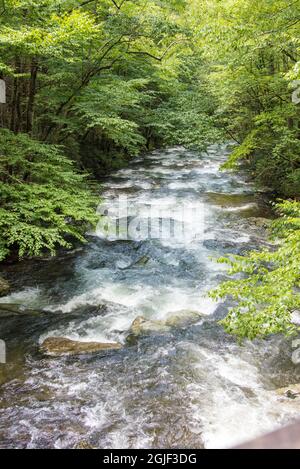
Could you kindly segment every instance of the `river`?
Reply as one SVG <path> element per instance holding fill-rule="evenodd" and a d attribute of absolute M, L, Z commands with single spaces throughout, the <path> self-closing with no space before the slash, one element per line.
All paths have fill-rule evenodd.
<path fill-rule="evenodd" d="M 299 414 L 299 404 L 289 399 L 279 399 L 275 389 L 299 380 L 299 370 L 291 361 L 292 348 L 289 340 L 276 337 L 263 341 L 247 342 L 242 346 L 224 332 L 218 322 L 226 313 L 227 305 L 215 303 L 207 297 L 207 291 L 227 277 L 225 267 L 217 262 L 218 257 L 227 253 L 242 253 L 266 244 L 266 233 L 259 220 L 268 216 L 268 207 L 244 174 L 220 171 L 220 166 L 227 158 L 230 147 L 214 145 L 202 154 L 179 147 L 154 152 L 134 160 L 129 167 L 115 173 L 103 182 L 103 199 L 113 218 L 118 220 L 118 202 L 127 200 L 131 211 L 137 211 L 148 224 L 150 209 L 154 207 L 172 212 L 172 234 L 161 236 L 161 224 L 153 219 L 151 236 L 138 227 L 130 236 L 98 230 L 90 235 L 88 244 L 83 248 L 50 260 L 33 260 L 3 267 L 5 275 L 14 285 L 13 294 L 1 299 L 1 303 L 16 303 L 32 309 L 43 309 L 47 312 L 40 316 L 1 318 L 0 323 L 0 336 L 7 344 L 7 365 L 0 365 L 0 448 L 71 448 L 83 440 L 97 448 L 226 448 L 256 436 L 292 420 Z M 125 346 L 120 350 L 75 357 L 48 357 L 41 354 L 38 345 L 48 336 L 61 336 L 84 341 L 119 342 Z M 139 316 L 152 320 L 164 321 L 171 315 L 187 314 L 187 310 L 199 313 L 199 319 L 183 324 L 175 321 L 171 327 L 127 339 L 131 323 Z M 177 226 L 182 236 L 173 236 Z"/>

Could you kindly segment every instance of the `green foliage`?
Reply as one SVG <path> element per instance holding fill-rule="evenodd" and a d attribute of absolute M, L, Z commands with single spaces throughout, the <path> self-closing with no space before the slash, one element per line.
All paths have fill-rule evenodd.
<path fill-rule="evenodd" d="M 7 112 L 3 116 L 3 126 L 15 132 L 30 132 L 35 138 L 52 143 L 59 143 L 73 150 L 72 155 L 82 166 L 96 174 L 114 167 L 115 160 L 124 161 L 153 145 L 182 144 L 202 147 L 214 138 L 212 111 L 210 107 L 209 117 L 200 102 L 208 101 L 209 91 L 202 88 L 199 67 L 204 65 L 199 52 L 191 49 L 193 32 L 186 19 L 189 3 L 181 0 L 167 1 L 153 1 L 131 0 L 116 2 L 109 0 L 78 3 L 74 0 L 44 0 L 40 2 L 29 0 L 16 1 L 10 0 L 0 17 L 0 35 L 1 69 L 5 73 L 9 92 Z M 98 163 L 96 151 L 91 150 L 94 156 L 90 161 L 84 150 L 92 147 L 98 150 Z"/>
<path fill-rule="evenodd" d="M 193 56 L 185 61 L 183 71 L 184 83 L 177 79 L 173 80 L 171 89 L 175 91 L 155 109 L 152 112 L 149 117 L 148 127 L 166 144 L 172 145 L 177 144 L 190 148 L 201 150 L 205 149 L 209 143 L 215 143 L 224 139 L 224 132 L 219 128 L 216 114 L 217 104 L 210 91 L 208 85 L 204 80 L 204 72 L 202 69 L 203 64 L 198 56 Z"/>
<path fill-rule="evenodd" d="M 249 166 L 258 183 L 273 187 L 281 197 L 299 195 L 299 173 L 300 163 L 299 130 L 300 106 L 292 102 L 292 80 L 299 78 L 299 58 L 300 38 L 299 7 L 298 2 L 287 2 L 280 0 L 263 1 L 254 3 L 250 0 L 236 1 L 227 0 L 220 2 L 215 1 L 203 2 L 195 0 L 192 4 L 194 8 L 202 6 L 201 12 L 202 17 L 195 27 L 198 32 L 199 42 L 203 48 L 210 68 L 209 78 L 213 92 L 219 100 L 220 116 L 228 135 L 241 144 L 232 155 L 226 167 L 233 168 L 240 162 Z"/>
<path fill-rule="evenodd" d="M 0 12 L 0 73 L 7 83 L 7 104 L 1 108 L 0 122 L 2 130 L 0 138 L 1 164 L 1 251 L 0 260 L 17 250 L 20 256 L 40 254 L 47 250 L 53 253 L 58 245 L 69 247 L 72 237 L 82 241 L 86 225 L 95 222 L 93 211 L 94 199 L 86 189 L 85 179 L 76 172 L 70 161 L 76 161 L 76 166 L 97 176 L 123 165 L 131 158 L 147 148 L 174 143 L 204 146 L 212 137 L 213 118 L 206 118 L 199 105 L 204 91 L 193 84 L 199 81 L 197 68 L 191 66 L 195 53 L 191 51 L 192 30 L 186 21 L 186 1 L 130 0 L 115 2 L 110 0 L 81 2 L 74 0 L 6 0 Z M 166 131 L 164 119 L 170 122 L 170 132 Z"/>
<path fill-rule="evenodd" d="M 299 136 L 300 106 L 292 102 L 293 80 L 299 79 L 300 26 L 299 17 L 299 2 L 280 0 L 272 0 L 257 2 L 250 0 L 225 0 L 221 2 L 214 0 L 191 0 L 189 21 L 195 30 L 198 46 L 202 47 L 207 66 L 210 91 L 218 103 L 219 125 L 223 127 L 229 138 L 238 143 L 225 165 L 225 169 L 236 169 L 242 164 L 250 170 L 258 185 L 268 186 L 281 197 L 293 197 L 296 201 L 285 201 L 276 206 L 280 218 L 274 224 L 272 230 L 276 243 L 272 249 L 249 253 L 246 257 L 234 256 L 219 260 L 229 265 L 232 279 L 219 286 L 212 294 L 216 298 L 232 297 L 236 305 L 222 323 L 228 332 L 242 338 L 264 337 L 276 333 L 293 334 L 297 327 L 291 323 L 291 313 L 300 308 L 299 290 L 300 242 L 300 202 L 300 140 Z"/>
<path fill-rule="evenodd" d="M 0 260 L 4 259 L 13 250 L 17 250 L 20 257 L 27 256 L 36 256 L 49 251 L 54 254 L 58 246 L 71 247 L 71 241 L 75 239 L 84 242 L 84 233 L 87 226 L 96 224 L 95 208 L 96 200 L 86 188 L 84 177 L 75 173 L 72 163 L 63 155 L 57 146 L 41 144 L 24 134 L 16 135 L 7 130 L 0 130 L 0 190 L 1 194 L 0 213 Z"/>
<path fill-rule="evenodd" d="M 257 337 L 265 337 L 270 334 L 279 333 L 290 335 L 297 331 L 297 327 L 291 323 L 291 314 L 300 308 L 300 202 L 287 201 L 277 204 L 277 210 L 281 217 L 272 224 L 272 237 L 275 242 L 274 249 L 252 252 L 246 257 L 234 256 L 219 260 L 229 265 L 229 274 L 236 277 L 222 284 L 210 294 L 215 298 L 224 298 L 230 296 L 238 305 L 231 309 L 230 313 L 222 323 L 225 327 L 226 331 L 239 337 L 253 339 Z"/>
<path fill-rule="evenodd" d="M 77 125 L 80 132 L 93 130 L 95 135 L 110 141 L 117 147 L 127 151 L 132 155 L 138 154 L 139 150 L 145 146 L 145 140 L 140 131 L 138 124 L 135 120 L 136 113 L 142 110 L 143 102 L 150 98 L 146 92 L 142 92 L 143 88 L 147 85 L 147 80 L 139 79 L 126 80 L 113 76 L 101 81 L 96 81 L 84 91 L 73 108 L 78 118 Z"/>
<path fill-rule="evenodd" d="M 224 167 L 234 170 L 241 162 L 250 169 L 258 184 L 270 186 L 281 196 L 300 199 L 300 106 L 292 102 L 293 81 L 300 79 L 300 41 L 299 2 L 282 0 L 171 0 L 109 0 L 81 2 L 74 0 L 5 0 L 0 13 L 0 72 L 7 84 L 7 105 L 1 109 L 0 160 L 0 261 L 17 249 L 20 256 L 37 255 L 49 250 L 53 254 L 58 246 L 70 247 L 73 238 L 83 241 L 86 226 L 95 223 L 94 200 L 86 186 L 85 177 L 76 172 L 72 160 L 82 169 L 87 169 L 95 175 L 120 167 L 138 153 L 156 146 L 179 144 L 202 150 L 209 143 L 229 138 L 239 143 Z M 222 285 L 213 293 L 217 297 L 231 296 L 237 304 L 223 323 L 227 331 L 241 337 L 256 338 L 279 332 L 290 334 L 296 329 L 291 323 L 291 312 L 299 307 L 299 202 L 281 202 L 277 208 L 282 217 L 273 225 L 273 232 L 279 241 L 272 251 L 252 252 L 249 256 L 222 259 L 231 266 L 232 280 Z"/>

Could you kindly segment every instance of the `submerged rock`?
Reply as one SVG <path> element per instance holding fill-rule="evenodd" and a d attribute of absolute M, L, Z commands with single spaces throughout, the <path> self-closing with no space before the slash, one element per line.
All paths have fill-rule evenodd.
<path fill-rule="evenodd" d="M 130 328 L 130 333 L 136 336 L 153 332 L 166 332 L 170 329 L 169 328 L 163 321 L 153 320 L 148 320 L 142 316 L 138 316 L 133 322 Z"/>
<path fill-rule="evenodd" d="M 228 250 L 232 252 L 234 250 L 238 249 L 238 244 L 233 241 L 227 241 L 216 239 L 208 239 L 203 241 L 203 246 L 208 249 L 211 250 Z"/>
<path fill-rule="evenodd" d="M 252 194 L 235 194 L 225 193 L 207 192 L 206 196 L 210 202 L 216 205 L 220 206 L 224 208 L 238 207 L 242 208 L 246 204 L 254 203 L 254 199 Z"/>
<path fill-rule="evenodd" d="M 139 260 L 132 265 L 137 266 L 145 266 L 150 260 L 151 259 L 147 256 L 142 256 Z"/>
<path fill-rule="evenodd" d="M 233 229 L 239 232 L 244 232 L 248 234 L 251 238 L 251 242 L 253 242 L 258 245 L 267 241 L 269 246 L 271 246 L 269 239 L 269 231 L 273 220 L 268 218 L 260 217 L 248 217 L 244 219 L 237 222 L 230 220 L 227 224 L 228 229 Z"/>
<path fill-rule="evenodd" d="M 0 318 L 16 317 L 21 316 L 39 316 L 44 313 L 43 312 L 38 310 L 27 309 L 24 305 L 16 304 L 11 304 L 1 303 L 0 306 Z"/>
<path fill-rule="evenodd" d="M 123 267 L 121 266 L 118 268 L 121 270 L 127 270 L 134 267 L 143 267 L 147 265 L 150 260 L 151 259 L 147 256 L 142 256 L 142 257 L 138 259 L 138 260 Z"/>
<path fill-rule="evenodd" d="M 120 350 L 123 346 L 119 343 L 111 343 L 89 342 L 83 342 L 71 340 L 67 338 L 61 337 L 49 337 L 44 341 L 40 347 L 41 352 L 48 355 L 58 356 L 65 355 L 69 355 L 90 354 L 95 353 L 100 351 L 113 350 Z"/>
<path fill-rule="evenodd" d="M 10 286 L 8 282 L 3 278 L 0 275 L 0 298 L 1 296 L 5 296 L 9 293 L 10 289 Z"/>
<path fill-rule="evenodd" d="M 184 327 L 197 322 L 202 319 L 204 315 L 196 311 L 188 310 L 181 310 L 173 313 L 169 315 L 168 316 L 164 324 L 170 327 Z"/>
<path fill-rule="evenodd" d="M 266 218 L 260 217 L 249 217 L 247 220 L 248 223 L 253 225 L 259 228 L 261 228 L 265 229 L 269 228 L 271 223 L 272 223 L 272 220 Z"/>

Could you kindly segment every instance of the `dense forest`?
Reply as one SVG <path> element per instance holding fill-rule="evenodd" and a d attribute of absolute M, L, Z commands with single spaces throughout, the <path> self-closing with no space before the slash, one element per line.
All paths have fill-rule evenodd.
<path fill-rule="evenodd" d="M 218 133 L 213 126 L 215 107 L 204 79 L 204 60 L 192 41 L 192 30 L 184 12 L 185 2 L 161 2 L 127 1 L 118 3 L 110 1 L 50 1 L 45 2 L 19 1 L 4 1 L 1 17 L 1 74 L 5 79 L 7 90 L 7 105 L 1 105 L 1 235 L 1 260 L 17 247 L 20 256 L 38 254 L 46 249 L 53 252 L 58 245 L 67 246 L 66 235 L 81 239 L 87 223 L 93 223 L 95 200 L 87 185 L 87 173 L 90 181 L 108 170 L 120 167 L 129 159 L 148 148 L 175 143 L 204 147 L 208 140 L 214 141 Z"/>
<path fill-rule="evenodd" d="M 279 244 L 272 250 L 252 253 L 247 257 L 232 257 L 220 260 L 231 264 L 232 274 L 243 274 L 222 285 L 213 294 L 217 297 L 232 296 L 238 303 L 224 322 L 227 331 L 242 337 L 253 338 L 279 332 L 291 334 L 295 328 L 291 323 L 291 313 L 300 308 L 300 112 L 298 88 L 300 77 L 300 1 L 276 0 L 150 0 L 0 0 L 0 81 L 5 84 L 5 103 L 0 104 L 0 261 L 16 256 L 21 258 L 55 252 L 59 246 L 70 248 L 76 239 L 83 242 L 87 227 L 96 223 L 95 209 L 99 198 L 99 178 L 108 172 L 123 167 L 134 157 L 152 149 L 174 145 L 203 150 L 211 143 L 233 141 L 237 144 L 224 169 L 234 171 L 242 165 L 249 170 L 258 187 L 268 187 L 279 200 L 275 208 L 280 216 L 273 225 L 273 236 Z"/>

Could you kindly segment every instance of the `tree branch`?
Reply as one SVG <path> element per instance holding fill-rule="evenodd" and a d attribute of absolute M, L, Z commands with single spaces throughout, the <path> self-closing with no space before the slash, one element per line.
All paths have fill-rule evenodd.
<path fill-rule="evenodd" d="M 115 7 L 119 10 L 121 10 L 121 9 L 123 5 L 127 0 L 122 0 L 120 4 L 116 4 L 118 3 L 114 0 L 111 0 Z"/>
<path fill-rule="evenodd" d="M 282 49 L 282 52 L 288 57 L 295 63 L 299 62 L 298 61 L 290 52 L 284 49 Z"/>
<path fill-rule="evenodd" d="M 101 63 L 106 57 L 113 48 L 121 42 L 123 35 L 119 39 L 110 45 L 98 60 L 98 64 L 94 64 L 94 66 L 88 70 L 83 78 L 82 77 L 81 83 L 71 94 L 58 108 L 55 113 L 56 116 L 59 116 L 64 110 L 80 92 L 84 87 L 88 85 L 91 79 L 98 73 L 102 71 L 111 69 L 114 64 L 123 56 L 120 54 L 114 59 L 113 59 L 111 63 L 106 65 L 101 65 Z M 55 128 L 57 124 L 53 123 L 48 127 L 45 135 L 44 140 L 47 140 L 49 136 Z M 103 46 L 105 47 L 110 41 L 109 41 Z"/>
<path fill-rule="evenodd" d="M 129 54 L 136 55 L 145 55 L 150 57 L 157 61 L 162 62 L 165 57 L 169 51 L 172 47 L 179 43 L 179 41 L 174 41 L 167 47 L 163 54 L 159 57 L 155 56 L 155 55 L 150 53 L 146 51 L 128 51 Z"/>

